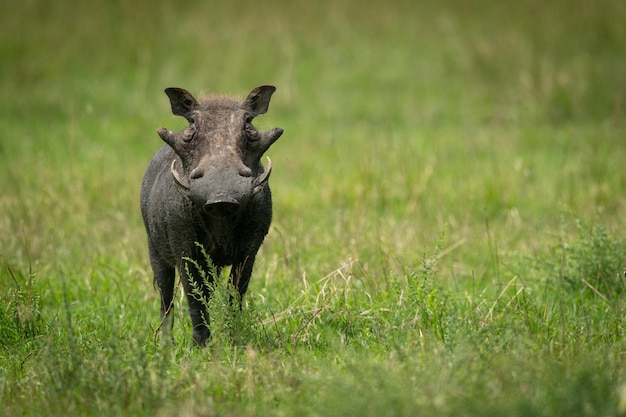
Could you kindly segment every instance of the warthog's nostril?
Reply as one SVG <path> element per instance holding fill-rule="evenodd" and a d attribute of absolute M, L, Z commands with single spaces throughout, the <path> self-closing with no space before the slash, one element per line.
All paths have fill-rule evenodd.
<path fill-rule="evenodd" d="M 225 217 L 234 215 L 238 212 L 241 207 L 239 203 L 235 202 L 229 202 L 225 201 L 223 202 L 219 202 L 209 203 L 205 204 L 203 208 L 206 213 L 214 217 Z"/>
<path fill-rule="evenodd" d="M 245 167 L 245 166 L 239 169 L 239 175 L 245 177 L 249 177 L 253 176 L 253 174 L 252 170 L 248 167 Z"/>
<path fill-rule="evenodd" d="M 190 174 L 190 179 L 196 179 L 200 178 L 204 176 L 204 171 L 201 169 L 195 168 L 197 169 L 192 170 Z"/>

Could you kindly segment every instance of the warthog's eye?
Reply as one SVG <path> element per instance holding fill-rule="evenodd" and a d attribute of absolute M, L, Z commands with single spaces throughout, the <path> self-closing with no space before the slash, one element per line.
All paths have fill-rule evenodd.
<path fill-rule="evenodd" d="M 255 141 L 259 139 L 259 134 L 255 127 L 252 124 L 252 117 L 248 116 L 245 120 L 244 129 L 244 133 L 248 140 Z"/>
<path fill-rule="evenodd" d="M 195 135 L 197 131 L 195 120 L 192 118 L 190 119 L 189 120 L 190 124 L 189 125 L 184 131 L 183 138 L 184 141 L 189 142 Z"/>

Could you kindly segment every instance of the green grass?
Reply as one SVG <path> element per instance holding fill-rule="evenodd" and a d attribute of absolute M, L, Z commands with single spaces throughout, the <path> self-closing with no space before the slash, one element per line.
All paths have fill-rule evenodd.
<path fill-rule="evenodd" d="M 197 2 L 45 2 L 36 0 L 0 4 L 0 415 L 359 416 L 614 416 L 626 414 L 625 314 L 626 126 L 626 3 L 617 1 L 437 2 Z M 171 115 L 164 87 L 179 86 L 196 93 L 228 92 L 242 96 L 261 83 L 278 86 L 269 113 L 258 120 L 259 128 L 284 127 L 285 135 L 267 152 L 273 162 L 274 224 L 259 254 L 242 312 L 228 307 L 228 288 L 219 282 L 213 310 L 215 336 L 207 349 L 194 348 L 182 288 L 178 289 L 173 343 L 159 338 L 159 297 L 153 286 L 138 203 L 139 185 L 149 158 L 161 144 L 156 128 L 180 129 L 183 122 Z"/>

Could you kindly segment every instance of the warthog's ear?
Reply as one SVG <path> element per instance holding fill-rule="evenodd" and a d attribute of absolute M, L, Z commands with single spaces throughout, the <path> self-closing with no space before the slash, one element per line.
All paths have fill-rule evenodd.
<path fill-rule="evenodd" d="M 165 93 L 166 93 L 170 100 L 172 111 L 174 115 L 184 116 L 192 110 L 196 109 L 199 105 L 197 101 L 191 93 L 184 89 L 180 88 L 175 88 L 171 87 L 165 89 Z"/>
<path fill-rule="evenodd" d="M 242 104 L 242 108 L 250 111 L 256 114 L 263 114 L 267 112 L 269 105 L 270 100 L 272 95 L 276 89 L 274 86 L 267 85 L 258 87 L 252 90 Z"/>

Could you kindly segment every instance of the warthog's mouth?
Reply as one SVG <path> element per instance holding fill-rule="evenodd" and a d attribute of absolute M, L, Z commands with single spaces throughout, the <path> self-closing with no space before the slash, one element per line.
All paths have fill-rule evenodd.
<path fill-rule="evenodd" d="M 203 206 L 203 211 L 213 217 L 227 217 L 236 215 L 240 210 L 241 204 L 233 200 L 234 201 L 220 201 L 208 203 Z"/>

